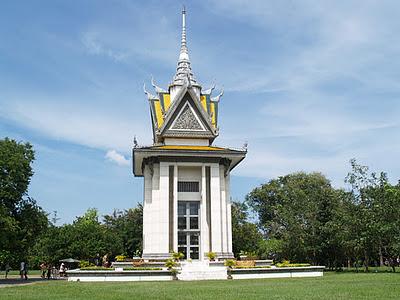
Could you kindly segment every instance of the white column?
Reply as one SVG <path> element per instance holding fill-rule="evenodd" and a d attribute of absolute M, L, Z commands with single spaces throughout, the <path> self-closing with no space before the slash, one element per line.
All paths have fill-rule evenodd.
<path fill-rule="evenodd" d="M 174 191 L 173 193 L 174 197 L 173 201 L 174 205 L 174 223 L 173 221 L 174 227 L 174 252 L 178 252 L 178 188 L 177 190 L 178 184 L 178 166 L 175 162 L 174 167 Z"/>
<path fill-rule="evenodd" d="M 152 230 L 151 226 L 150 217 L 152 206 L 151 207 L 152 201 L 152 177 L 148 166 L 146 165 L 144 169 L 144 192 L 143 215 L 143 253 L 148 253 L 151 242 L 151 236 L 152 236 L 151 232 Z"/>
<path fill-rule="evenodd" d="M 226 196 L 226 200 L 227 208 L 226 212 L 227 218 L 227 230 L 228 248 L 228 252 L 231 253 L 232 251 L 232 222 L 231 209 L 230 190 L 230 175 L 229 172 L 225 178 L 226 184 L 225 183 Z"/>
<path fill-rule="evenodd" d="M 211 164 L 211 214 L 212 248 L 212 252 L 222 252 L 221 227 L 221 210 L 220 187 L 220 171 L 218 162 Z"/>
<path fill-rule="evenodd" d="M 201 215 L 200 213 L 201 228 L 200 241 L 201 239 L 200 248 L 200 259 L 203 260 L 204 258 L 204 253 L 208 252 L 210 251 L 209 246 L 209 230 L 207 222 L 207 201 L 206 180 L 206 175 L 205 166 L 203 163 L 201 170 Z"/>
<path fill-rule="evenodd" d="M 228 252 L 227 245 L 228 240 L 227 235 L 227 228 L 226 207 L 226 200 L 225 179 L 225 169 L 223 165 L 220 165 L 220 187 L 221 195 L 220 199 L 221 203 L 221 242 L 222 252 Z"/>
<path fill-rule="evenodd" d="M 169 190 L 169 165 L 164 162 L 160 162 L 159 173 L 159 194 L 157 206 L 157 217 L 151 221 L 158 224 L 158 231 L 156 237 L 155 245 L 157 249 L 157 253 L 169 253 Z"/>

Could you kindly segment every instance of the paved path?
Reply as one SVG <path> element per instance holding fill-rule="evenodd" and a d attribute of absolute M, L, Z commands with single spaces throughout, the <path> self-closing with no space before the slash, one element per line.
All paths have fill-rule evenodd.
<path fill-rule="evenodd" d="M 29 285 L 38 283 L 42 282 L 46 282 L 48 281 L 47 279 L 43 279 L 39 276 L 32 276 L 27 279 L 29 280 L 23 280 L 16 276 L 9 276 L 12 278 L 4 279 L 5 278 L 0 279 L 0 288 L 8 287 Z M 63 279 L 56 279 L 59 280 L 65 280 Z M 55 279 L 50 279 L 53 280 Z"/>

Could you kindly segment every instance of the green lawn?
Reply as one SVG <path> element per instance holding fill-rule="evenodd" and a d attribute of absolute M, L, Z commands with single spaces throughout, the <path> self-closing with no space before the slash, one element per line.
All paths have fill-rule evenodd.
<path fill-rule="evenodd" d="M 39 270 L 29 270 L 28 273 L 28 275 L 40 275 L 41 273 L 41 271 Z M 9 273 L 9 275 L 19 275 L 19 270 L 10 270 Z M 1 272 L 0 270 L 0 278 L 4 278 L 5 272 L 3 269 Z"/>
<path fill-rule="evenodd" d="M 251 280 L 209 281 L 185 282 L 158 282 L 124 283 L 76 283 L 61 281 L 47 281 L 25 286 L 0 288 L 0 299 L 36 299 L 40 300 L 51 299 L 214 299 L 327 299 L 400 299 L 400 273 L 338 273 L 328 272 L 321 278 L 262 279 Z"/>

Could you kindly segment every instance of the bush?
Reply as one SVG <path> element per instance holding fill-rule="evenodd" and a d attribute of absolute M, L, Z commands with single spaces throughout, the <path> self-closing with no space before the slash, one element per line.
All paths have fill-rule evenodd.
<path fill-rule="evenodd" d="M 169 260 L 166 260 L 165 265 L 169 270 L 173 269 L 177 264 L 175 260 L 171 259 L 167 259 Z"/>
<path fill-rule="evenodd" d="M 214 252 L 207 252 L 206 254 L 208 258 L 210 261 L 214 261 L 216 257 L 216 253 Z"/>
<path fill-rule="evenodd" d="M 307 267 L 311 265 L 307 263 L 291 263 L 289 262 L 291 261 L 285 260 L 281 263 L 277 263 L 276 266 L 281 268 L 288 267 Z"/>
<path fill-rule="evenodd" d="M 236 263 L 236 267 L 249 268 L 254 267 L 255 265 L 255 261 L 253 260 L 240 260 L 242 261 L 237 261 Z"/>
<path fill-rule="evenodd" d="M 224 265 L 228 267 L 229 268 L 231 268 L 235 266 L 236 265 L 236 261 L 232 259 L 227 259 L 229 260 L 225 260 Z"/>
<path fill-rule="evenodd" d="M 96 266 L 94 264 L 89 262 L 90 261 L 82 260 L 81 260 L 79 264 L 79 267 L 82 269 L 83 268 Z"/>
<path fill-rule="evenodd" d="M 127 257 L 124 255 L 117 255 L 115 258 L 115 259 L 117 262 L 121 262 L 125 261 Z"/>
<path fill-rule="evenodd" d="M 173 251 L 172 256 L 175 261 L 179 261 L 180 259 L 184 258 L 184 254 L 180 252 L 174 252 Z"/>
<path fill-rule="evenodd" d="M 233 267 L 236 269 L 246 269 L 261 268 L 271 268 L 271 266 L 243 266 L 237 265 Z"/>
<path fill-rule="evenodd" d="M 242 256 L 241 259 L 242 260 L 254 260 L 258 259 L 258 257 L 256 253 L 251 251 L 241 251 L 239 254 L 239 256 Z M 243 256 L 243 259 L 242 258 Z"/>
<path fill-rule="evenodd" d="M 92 266 L 88 267 L 80 268 L 80 270 L 86 270 L 101 271 L 109 271 L 114 270 L 113 268 L 101 267 L 95 266 Z"/>
<path fill-rule="evenodd" d="M 124 271 L 151 271 L 162 270 L 162 268 L 158 267 L 130 267 L 128 268 L 123 268 Z"/>

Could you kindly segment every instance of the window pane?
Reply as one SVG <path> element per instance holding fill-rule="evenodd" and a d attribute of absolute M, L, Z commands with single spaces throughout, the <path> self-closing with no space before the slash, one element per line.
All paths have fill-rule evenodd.
<path fill-rule="evenodd" d="M 198 215 L 199 208 L 199 204 L 197 203 L 190 203 L 190 215 Z"/>
<path fill-rule="evenodd" d="M 187 237 L 186 233 L 178 233 L 178 245 L 186 245 L 187 243 Z"/>
<path fill-rule="evenodd" d="M 178 215 L 185 215 L 186 213 L 186 203 L 179 203 L 178 201 Z"/>
<path fill-rule="evenodd" d="M 193 259 L 199 259 L 199 248 L 197 247 L 190 247 L 190 258 Z"/>
<path fill-rule="evenodd" d="M 197 229 L 199 228 L 198 223 L 198 217 L 190 217 L 190 229 Z"/>
<path fill-rule="evenodd" d="M 191 234 L 190 237 L 190 245 L 199 245 L 199 235 L 197 234 Z"/>
<path fill-rule="evenodd" d="M 186 217 L 178 217 L 178 229 L 186 229 Z"/>

